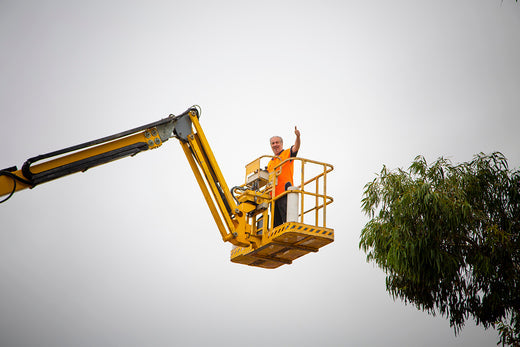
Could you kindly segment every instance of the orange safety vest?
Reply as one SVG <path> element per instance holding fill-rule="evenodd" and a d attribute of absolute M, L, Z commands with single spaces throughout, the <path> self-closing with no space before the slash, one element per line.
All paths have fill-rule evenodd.
<path fill-rule="evenodd" d="M 275 196 L 282 194 L 285 190 L 286 184 L 288 181 L 292 187 L 293 183 L 293 179 L 294 163 L 292 159 L 281 166 L 281 173 L 277 176 L 275 188 Z M 274 171 L 274 167 L 279 164 L 283 161 L 291 157 L 291 148 L 284 150 L 277 157 L 273 157 L 269 162 L 267 168 L 270 173 Z M 280 171 L 280 167 L 276 169 Z"/>

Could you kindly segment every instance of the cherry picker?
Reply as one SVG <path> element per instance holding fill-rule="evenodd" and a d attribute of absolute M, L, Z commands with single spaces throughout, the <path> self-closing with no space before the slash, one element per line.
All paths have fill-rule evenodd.
<path fill-rule="evenodd" d="M 332 165 L 302 158 L 290 158 L 299 163 L 299 170 L 295 172 L 294 187 L 281 195 L 275 197 L 274 190 L 277 178 L 285 161 L 280 163 L 272 172 L 267 172 L 261 163 L 272 156 L 262 156 L 247 164 L 244 183 L 229 189 L 199 122 L 200 109 L 195 106 L 177 116 L 173 115 L 152 123 L 99 139 L 27 159 L 20 170 L 15 166 L 0 170 L 0 197 L 5 197 L 0 203 L 8 200 L 16 191 L 35 187 L 40 184 L 79 172 L 148 150 L 158 148 L 172 137 L 178 139 L 198 183 L 223 240 L 233 244 L 230 258 L 232 262 L 265 268 L 276 268 L 309 253 L 317 252 L 320 248 L 334 241 L 334 230 L 326 226 L 327 206 L 334 201 L 326 191 L 328 173 L 333 170 Z M 273 216 L 275 204 L 283 195 L 287 195 L 287 220 L 283 225 L 273 226 Z"/>

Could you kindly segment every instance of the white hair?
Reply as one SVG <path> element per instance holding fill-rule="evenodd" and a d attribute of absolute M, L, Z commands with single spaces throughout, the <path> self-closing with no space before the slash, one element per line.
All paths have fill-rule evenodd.
<path fill-rule="evenodd" d="M 275 138 L 279 138 L 282 143 L 283 143 L 283 138 L 280 136 L 272 136 L 270 139 L 270 143 L 272 139 Z"/>

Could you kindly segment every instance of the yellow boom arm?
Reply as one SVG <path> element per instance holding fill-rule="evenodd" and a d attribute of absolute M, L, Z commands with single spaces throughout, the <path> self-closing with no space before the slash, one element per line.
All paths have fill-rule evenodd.
<path fill-rule="evenodd" d="M 175 128 L 175 124 L 179 117 L 170 116 L 170 117 L 157 122 L 110 136 L 39 156 L 28 159 L 19 170 L 15 167 L 0 170 L 0 196 L 9 195 L 2 202 L 10 198 L 16 191 L 28 188 L 32 188 L 39 184 L 47 182 L 76 172 L 85 171 L 92 167 L 100 165 L 150 149 L 157 148 L 170 138 Z"/>
<path fill-rule="evenodd" d="M 171 137 L 176 137 L 180 142 L 195 175 L 224 241 L 228 241 L 238 246 L 249 246 L 251 242 L 245 234 L 247 227 L 245 218 L 239 217 L 243 214 L 235 203 L 199 123 L 199 109 L 194 107 L 177 116 L 171 115 L 165 119 L 110 136 L 28 159 L 19 171 L 15 166 L 0 171 L 0 197 L 7 195 L 1 202 L 8 200 L 16 191 L 28 188 L 33 188 L 38 185 L 73 173 L 85 171 L 93 167 L 126 157 L 135 155 L 140 152 L 159 147 Z"/>
<path fill-rule="evenodd" d="M 248 205 L 244 204 L 237 205 L 228 187 L 198 120 L 199 116 L 197 110 L 192 108 L 179 119 L 179 125 L 191 130 L 184 135 L 178 136 L 185 154 L 191 167 L 224 241 L 228 241 L 237 246 L 241 246 L 245 247 L 258 242 L 259 238 L 251 235 L 251 226 L 247 223 L 246 216 Z"/>

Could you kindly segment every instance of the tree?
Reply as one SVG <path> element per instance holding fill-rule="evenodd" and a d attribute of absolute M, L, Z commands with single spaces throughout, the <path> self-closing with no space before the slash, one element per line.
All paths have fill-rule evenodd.
<path fill-rule="evenodd" d="M 366 184 L 362 201 L 362 210 L 371 218 L 362 230 L 359 247 L 367 254 L 367 261 L 373 261 L 386 272 L 386 289 L 394 299 L 399 298 L 433 315 L 439 313 L 447 318 L 457 334 L 470 317 L 485 328 L 497 326 L 500 337 L 499 343 L 520 346 L 520 171 L 510 171 L 505 157 L 497 152 L 490 155 L 479 154 L 471 161 L 453 166 L 449 160 L 440 158 L 429 166 L 422 156 L 416 157 L 408 171 L 403 170 L 389 171 L 385 166 L 373 181 Z"/>

